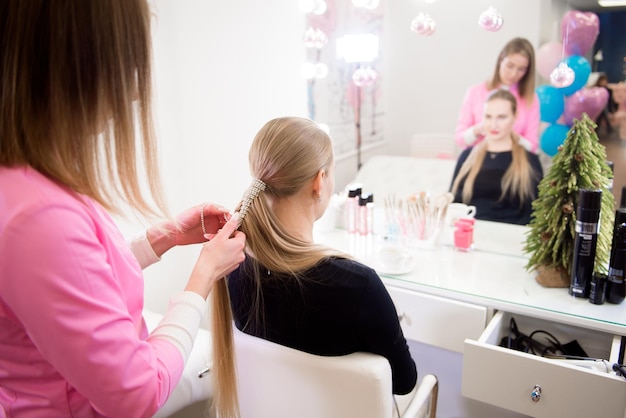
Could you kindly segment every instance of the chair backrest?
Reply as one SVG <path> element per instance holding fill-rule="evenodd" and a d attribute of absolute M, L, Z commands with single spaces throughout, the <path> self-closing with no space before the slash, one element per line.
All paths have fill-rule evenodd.
<path fill-rule="evenodd" d="M 360 352 L 342 356 L 330 357 L 313 355 L 246 334 L 234 328 L 234 334 L 238 380 L 240 409 L 242 418 L 344 418 L 350 417 L 369 418 L 391 418 L 393 413 L 393 403 L 391 373 L 389 363 L 384 357 L 369 353 Z M 429 400 L 427 395 L 421 402 L 425 405 Z M 408 408 L 418 410 L 417 406 L 412 405 Z"/>
<path fill-rule="evenodd" d="M 411 136 L 411 157 L 449 159 L 456 160 L 460 150 L 456 143 L 454 133 L 416 133 Z"/>

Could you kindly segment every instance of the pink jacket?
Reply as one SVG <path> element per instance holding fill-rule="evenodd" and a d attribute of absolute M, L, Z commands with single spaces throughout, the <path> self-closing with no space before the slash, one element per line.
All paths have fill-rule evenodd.
<path fill-rule="evenodd" d="M 149 337 L 142 317 L 143 299 L 143 279 L 140 267 L 114 222 L 98 204 L 55 183 L 30 168 L 0 168 L 0 408 L 9 417 L 49 418 L 60 417 L 150 417 L 164 403 L 178 381 L 184 366 L 181 352 L 170 341 Z"/>
<path fill-rule="evenodd" d="M 490 91 L 484 82 L 473 86 L 468 89 L 465 95 L 458 118 L 456 132 L 456 142 L 462 149 L 480 142 L 483 138 L 476 138 L 467 131 L 483 119 L 484 104 Z M 514 126 L 514 131 L 523 138 L 522 142 L 527 142 L 529 150 L 536 153 L 538 149 L 539 141 L 540 117 L 540 110 L 538 97 L 535 93 L 532 105 L 528 106 L 526 100 L 520 99 L 517 86 L 512 86 L 509 91 L 517 98 L 517 117 Z M 467 143 L 472 140 L 475 142 Z"/>

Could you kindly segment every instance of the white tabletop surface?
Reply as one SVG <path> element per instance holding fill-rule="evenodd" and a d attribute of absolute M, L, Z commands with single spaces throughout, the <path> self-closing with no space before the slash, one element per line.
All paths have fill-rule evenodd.
<path fill-rule="evenodd" d="M 569 296 L 567 288 L 545 288 L 536 282 L 534 272 L 527 272 L 525 268 L 529 255 L 522 253 L 528 227 L 477 220 L 474 232 L 474 249 L 469 252 L 456 251 L 450 244 L 450 230 L 445 233 L 442 245 L 434 249 L 408 249 L 406 245 L 400 248 L 409 252 L 413 262 L 408 269 L 405 262 L 403 268 L 392 272 L 402 274 L 388 274 L 380 265 L 380 254 L 387 242 L 377 235 L 367 236 L 348 234 L 346 230 L 340 229 L 325 232 L 315 231 L 316 241 L 350 254 L 362 262 L 376 269 L 385 283 L 389 285 L 485 306 L 506 311 L 607 332 L 616 335 L 626 335 L 626 303 L 594 305 L 587 300 Z"/>

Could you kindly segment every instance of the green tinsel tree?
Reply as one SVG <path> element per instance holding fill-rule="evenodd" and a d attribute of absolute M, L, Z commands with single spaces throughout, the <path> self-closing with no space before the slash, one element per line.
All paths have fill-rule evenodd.
<path fill-rule="evenodd" d="M 537 281 L 547 287 L 569 287 L 574 251 L 576 213 L 580 189 L 603 189 L 600 216 L 600 230 L 598 235 L 594 271 L 606 273 L 610 252 L 614 214 L 614 197 L 608 189 L 612 171 L 606 161 L 607 157 L 605 148 L 599 141 L 595 130 L 596 124 L 584 113 L 581 120 L 575 120 L 565 140 L 554 157 L 549 171 L 540 182 L 538 198 L 532 204 L 533 211 L 524 250 L 530 257 L 525 269 L 529 271 L 537 270 Z"/>

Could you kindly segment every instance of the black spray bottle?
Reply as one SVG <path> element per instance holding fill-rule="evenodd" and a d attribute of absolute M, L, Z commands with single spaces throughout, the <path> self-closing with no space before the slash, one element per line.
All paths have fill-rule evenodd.
<path fill-rule="evenodd" d="M 579 192 L 579 198 L 578 209 L 576 213 L 575 240 L 572 269 L 571 274 L 571 282 L 569 292 L 572 296 L 577 297 L 588 298 L 594 267 L 595 258 L 599 225 L 599 219 L 601 206 L 602 190 L 598 189 L 581 189 Z"/>
<path fill-rule="evenodd" d="M 611 303 L 619 304 L 623 301 L 626 295 L 626 285 L 624 276 L 626 268 L 626 186 L 623 186 L 621 196 L 619 208 L 616 210 L 613 231 L 613 235 L 610 259 L 609 264 L 609 272 L 606 293 L 606 300 Z"/>

